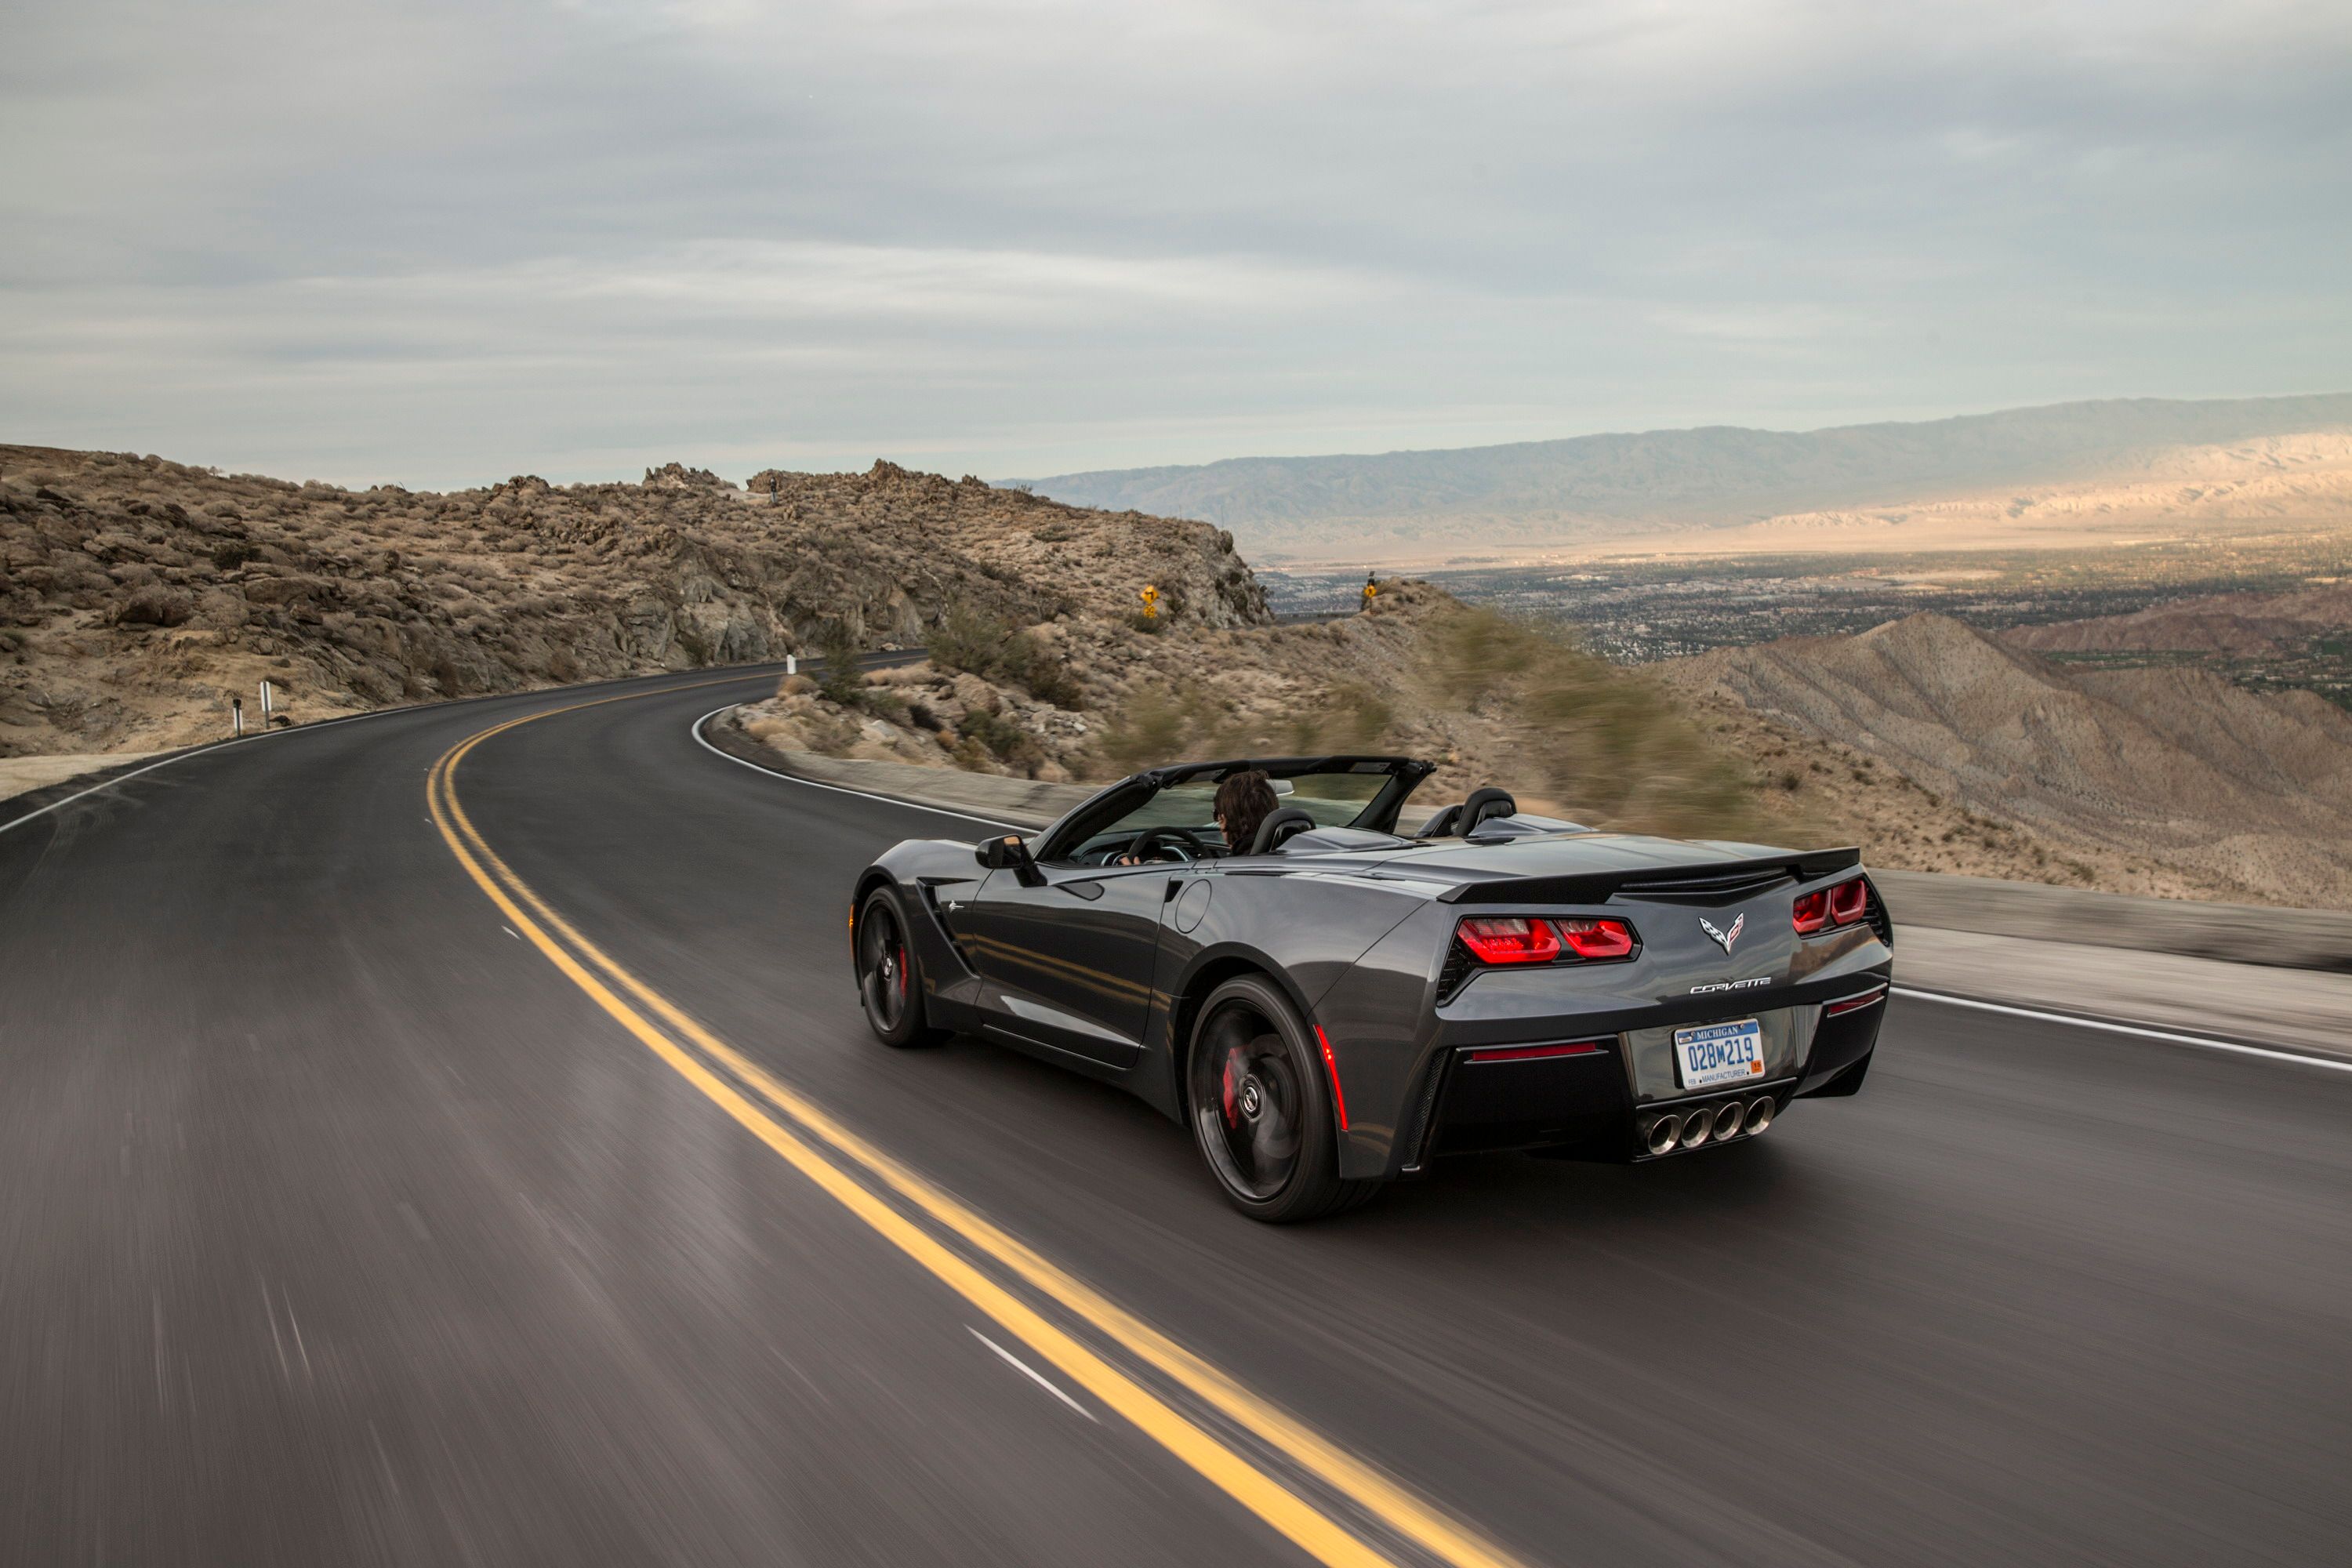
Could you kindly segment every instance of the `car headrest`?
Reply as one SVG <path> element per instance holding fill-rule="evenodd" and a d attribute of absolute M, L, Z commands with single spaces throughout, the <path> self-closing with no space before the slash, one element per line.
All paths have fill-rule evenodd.
<path fill-rule="evenodd" d="M 1316 826 L 1316 819 L 1305 810 L 1296 807 L 1285 807 L 1273 812 L 1260 825 L 1251 846 L 1250 854 L 1265 854 L 1274 852 L 1281 841 Z"/>
<path fill-rule="evenodd" d="M 1515 797 L 1500 788 L 1486 786 L 1475 791 L 1464 804 L 1453 829 L 1458 836 L 1467 837 L 1483 821 L 1517 815 Z"/>

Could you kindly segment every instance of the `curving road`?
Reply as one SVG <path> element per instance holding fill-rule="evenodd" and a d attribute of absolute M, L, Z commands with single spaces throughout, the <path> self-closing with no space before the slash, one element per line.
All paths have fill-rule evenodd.
<path fill-rule="evenodd" d="M 983 832 L 980 824 L 772 778 L 695 745 L 689 722 L 773 677 L 695 675 L 408 711 L 256 740 L 191 757 L 26 820 L 49 794 L 1 807 L 0 1108 L 0 1563 L 2343 1563 L 2352 1545 L 2352 1075 L 1896 1001 L 1866 1093 L 1799 1110 L 1758 1143 L 1642 1171 L 1501 1158 L 1461 1163 L 1334 1224 L 1272 1231 L 1224 1209 L 1179 1129 L 1119 1094 L 970 1041 L 900 1056 L 869 1043 L 846 978 L 841 921 L 853 870 L 898 837 Z"/>

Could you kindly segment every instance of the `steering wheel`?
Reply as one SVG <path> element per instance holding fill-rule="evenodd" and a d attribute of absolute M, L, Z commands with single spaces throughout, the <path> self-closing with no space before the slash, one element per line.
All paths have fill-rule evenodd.
<path fill-rule="evenodd" d="M 1160 826 L 1149 829 L 1138 836 L 1126 851 L 1126 856 L 1139 863 L 1164 842 L 1173 842 L 1187 865 L 1203 858 L 1209 854 L 1206 846 L 1194 832 L 1180 826 Z"/>

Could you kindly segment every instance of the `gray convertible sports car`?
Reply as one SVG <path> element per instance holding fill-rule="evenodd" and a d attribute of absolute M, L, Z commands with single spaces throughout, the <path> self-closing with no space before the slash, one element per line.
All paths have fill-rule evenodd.
<path fill-rule="evenodd" d="M 1621 835 L 1521 813 L 1503 791 L 1484 788 L 1402 834 L 1399 818 L 1432 764 L 1404 758 L 1345 755 L 1202 763 L 1149 770 L 1109 786 L 1032 838 L 901 842 L 859 877 L 852 907 L 851 944 L 861 1000 L 875 1033 L 896 1047 L 966 1030 L 1123 1086 L 1189 1126 L 1223 1192 L 1254 1218 L 1290 1222 L 1328 1213 L 1453 1152 L 1521 1149 L 1550 1157 L 1640 1162 L 1720 1147 L 1763 1133 L 1796 1098 L 1853 1094 L 1866 1074 L 1891 977 L 1891 922 L 1853 848 L 1813 851 Z M 1226 844 L 1212 807 L 1220 782 L 1262 769 L 1276 804 L 1245 844 Z"/>

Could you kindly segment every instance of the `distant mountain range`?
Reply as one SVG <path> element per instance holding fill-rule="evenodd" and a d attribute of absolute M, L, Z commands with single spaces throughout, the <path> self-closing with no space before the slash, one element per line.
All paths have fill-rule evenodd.
<path fill-rule="evenodd" d="M 1066 503 L 1199 519 L 1234 530 L 1245 547 L 1278 554 L 1340 543 L 1390 544 L 1452 540 L 1492 546 L 1506 524 L 1514 539 L 1572 542 L 1754 522 L 1761 519 L 2026 486 L 2078 483 L 2141 475 L 2162 454 L 2285 435 L 2352 432 L 2352 394 L 2221 401 L 2116 400 L 2063 404 L 1916 423 L 1882 423 L 1790 433 L 1727 426 L 1586 437 L 1479 447 L 1299 458 L 1239 458 L 1207 464 L 1066 474 L 1029 481 L 1034 491 Z"/>

